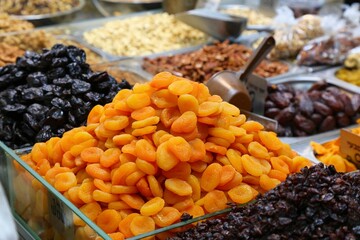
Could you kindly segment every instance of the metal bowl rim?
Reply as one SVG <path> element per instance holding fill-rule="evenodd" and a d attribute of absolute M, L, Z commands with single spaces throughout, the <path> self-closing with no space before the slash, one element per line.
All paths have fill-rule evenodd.
<path fill-rule="evenodd" d="M 69 10 L 60 12 L 44 14 L 34 15 L 10 15 L 12 16 L 22 20 L 37 20 L 48 19 L 69 15 L 76 12 L 80 10 L 85 6 L 85 1 L 87 0 L 78 0 L 78 5 Z"/>

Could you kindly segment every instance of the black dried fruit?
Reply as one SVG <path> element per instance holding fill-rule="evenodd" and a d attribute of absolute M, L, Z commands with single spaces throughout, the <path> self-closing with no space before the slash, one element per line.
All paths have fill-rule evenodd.
<path fill-rule="evenodd" d="M 66 131 L 85 124 L 88 114 L 92 107 L 98 104 L 104 105 L 112 100 L 119 90 L 125 88 L 132 88 L 126 80 L 119 83 L 105 72 L 94 73 L 85 61 L 86 57 L 84 51 L 73 46 L 66 46 L 57 44 L 48 50 L 44 49 L 41 54 L 26 52 L 24 56 L 18 58 L 15 64 L 0 67 L 0 140 L 10 147 L 15 149 L 33 145 L 35 142 L 46 141 L 53 136 L 60 136 Z"/>
<path fill-rule="evenodd" d="M 338 173 L 333 166 L 326 167 L 321 163 L 309 168 L 303 168 L 300 173 L 289 175 L 285 181 L 272 190 L 257 198 L 255 202 L 242 207 L 233 206 L 230 212 L 224 216 L 209 219 L 198 223 L 195 227 L 179 233 L 167 239 L 172 240 L 198 240 L 202 239 L 229 240 L 237 239 L 242 240 L 269 239 L 277 239 L 281 240 L 290 239 L 360 239 L 360 203 L 359 199 L 360 189 L 360 171 L 356 171 L 351 174 Z"/>

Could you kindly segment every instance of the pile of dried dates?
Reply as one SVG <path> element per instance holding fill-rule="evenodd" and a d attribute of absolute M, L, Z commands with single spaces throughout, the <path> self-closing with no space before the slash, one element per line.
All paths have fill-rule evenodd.
<path fill-rule="evenodd" d="M 31 146 L 36 142 L 41 142 L 55 136 L 61 136 L 65 131 L 84 124 L 90 110 L 97 104 L 103 105 L 111 101 L 121 88 L 132 88 L 126 80 L 119 83 L 105 72 L 93 72 L 86 62 L 86 56 L 84 51 L 76 47 L 57 44 L 49 50 L 45 50 L 40 54 L 28 51 L 23 56 L 18 58 L 15 64 L 7 65 L 0 68 L 0 140 L 10 147 L 16 149 Z"/>
<path fill-rule="evenodd" d="M 279 136 L 291 137 L 295 136 L 299 137 L 306 136 L 348 126 L 355 123 L 360 114 L 360 94 L 353 94 L 351 97 L 339 88 L 329 84 L 325 81 L 319 81 L 311 86 L 307 91 L 296 90 L 289 85 L 285 84 L 270 85 L 268 88 L 268 96 L 265 105 L 265 116 L 275 119 L 279 124 L 277 132 Z"/>
<path fill-rule="evenodd" d="M 196 227 L 179 233 L 170 240 L 182 240 L 205 239 L 225 240 L 241 239 L 245 240 L 260 239 L 274 240 L 293 239 L 342 239 L 353 240 L 360 239 L 360 203 L 359 199 L 360 189 L 360 172 L 356 171 L 346 174 L 336 172 L 334 166 L 325 167 L 322 163 L 309 168 L 303 168 L 300 173 L 289 175 L 285 181 L 272 190 L 257 198 L 255 202 L 242 207 L 234 207 L 230 213 L 223 217 L 211 219 L 198 223 Z"/>

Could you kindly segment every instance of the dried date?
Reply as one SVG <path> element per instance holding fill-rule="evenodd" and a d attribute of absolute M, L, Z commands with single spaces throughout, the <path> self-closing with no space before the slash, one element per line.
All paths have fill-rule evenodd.
<path fill-rule="evenodd" d="M 338 87 L 328 84 L 324 81 L 319 81 L 311 86 L 308 91 L 295 90 L 283 84 L 268 86 L 268 95 L 265 106 L 265 116 L 272 118 L 278 121 L 279 125 L 277 132 L 279 136 L 301 136 L 314 134 L 319 132 L 323 132 L 338 128 L 344 127 L 356 122 L 356 120 L 360 115 L 360 95 L 354 94 L 351 98 Z M 292 133 L 285 133 L 285 129 L 290 129 Z"/>
<path fill-rule="evenodd" d="M 313 104 L 315 111 L 320 114 L 324 116 L 332 115 L 333 113 L 332 109 L 327 106 L 326 104 L 316 101 Z"/>
<path fill-rule="evenodd" d="M 334 117 L 332 116 L 329 116 L 325 117 L 325 118 L 321 124 L 319 128 L 319 132 L 324 132 L 332 130 L 336 128 L 336 122 Z"/>

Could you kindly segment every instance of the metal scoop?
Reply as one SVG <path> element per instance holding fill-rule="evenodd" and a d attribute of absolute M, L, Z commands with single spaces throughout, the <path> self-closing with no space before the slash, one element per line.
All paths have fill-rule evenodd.
<path fill-rule="evenodd" d="M 244 30 L 266 31 L 270 32 L 274 30 L 269 27 L 263 26 L 247 26 L 247 18 L 235 16 L 233 16 L 204 8 L 201 8 L 175 14 L 175 17 L 179 20 L 193 27 L 202 31 L 215 38 L 220 40 L 224 40 L 230 38 L 238 38 Z"/>
<path fill-rule="evenodd" d="M 253 71 L 272 49 L 275 45 L 274 37 L 270 36 L 263 40 L 259 47 L 254 52 L 244 68 L 244 69 L 237 72 L 231 71 L 222 71 L 215 74 L 208 80 L 206 84 L 211 94 L 221 96 L 226 101 L 242 109 L 260 114 L 264 112 L 265 99 L 267 95 L 267 80 L 259 76 L 252 74 Z"/>

